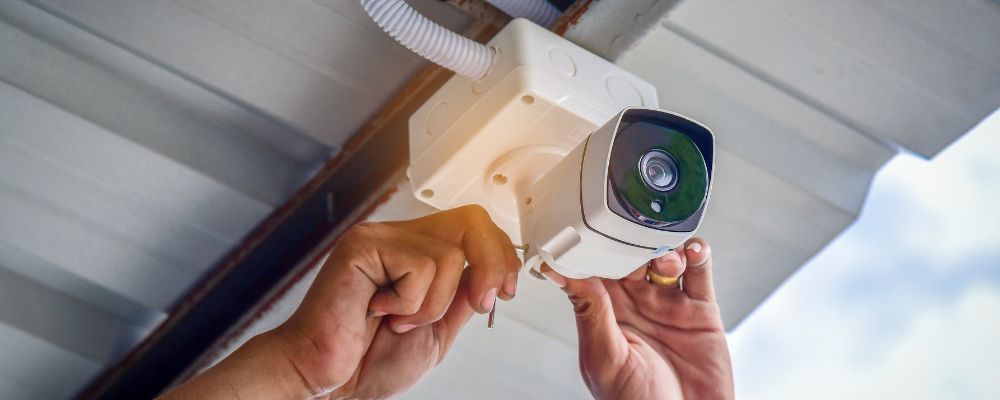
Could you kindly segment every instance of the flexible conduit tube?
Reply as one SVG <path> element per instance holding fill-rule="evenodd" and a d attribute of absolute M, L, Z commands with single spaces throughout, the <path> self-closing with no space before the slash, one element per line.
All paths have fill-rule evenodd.
<path fill-rule="evenodd" d="M 402 45 L 423 57 L 461 75 L 474 79 L 479 79 L 486 75 L 494 61 L 495 55 L 492 49 L 449 30 L 428 19 L 401 0 L 361 0 L 361 4 L 377 25 Z"/>
<path fill-rule="evenodd" d="M 486 0 L 486 2 L 514 18 L 525 18 L 535 23 L 540 26 L 548 28 L 552 26 L 561 15 L 561 11 L 546 0 Z"/>

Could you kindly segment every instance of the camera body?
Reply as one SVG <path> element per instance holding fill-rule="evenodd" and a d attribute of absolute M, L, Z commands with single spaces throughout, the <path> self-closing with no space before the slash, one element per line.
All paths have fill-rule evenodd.
<path fill-rule="evenodd" d="M 644 263 L 679 246 L 693 234 L 700 225 L 708 203 L 713 176 L 714 136 L 706 126 L 681 115 L 656 109 L 626 108 L 593 133 L 536 182 L 529 191 L 531 202 L 524 207 L 521 217 L 522 236 L 529 245 L 527 257 L 533 268 L 543 261 L 562 275 L 572 278 L 600 277 L 617 279 L 626 275 Z"/>
<path fill-rule="evenodd" d="M 406 172 L 416 198 L 440 210 L 471 204 L 482 205 L 513 242 L 526 244 L 525 265 L 536 267 L 546 261 L 559 272 L 576 279 L 588 276 L 619 277 L 678 244 L 691 235 L 700 222 L 709 185 L 712 152 L 711 133 L 701 125 L 679 115 L 659 111 L 656 90 L 650 83 L 529 21 L 518 18 L 508 24 L 487 44 L 496 50 L 497 58 L 489 73 L 478 80 L 454 75 L 411 116 L 409 123 L 410 166 Z M 695 138 L 696 148 L 707 156 L 704 198 L 678 202 L 667 196 L 656 206 L 649 196 L 676 190 L 691 179 L 678 174 L 684 166 L 666 148 L 640 154 L 617 154 L 624 150 L 634 152 L 651 143 L 648 135 L 618 134 L 638 127 L 674 123 Z M 621 183 L 619 192 L 608 192 L 606 181 Z M 653 174 L 625 176 L 641 166 Z M 674 204 L 687 205 L 679 216 Z M 689 214 L 693 203 L 698 212 Z"/>

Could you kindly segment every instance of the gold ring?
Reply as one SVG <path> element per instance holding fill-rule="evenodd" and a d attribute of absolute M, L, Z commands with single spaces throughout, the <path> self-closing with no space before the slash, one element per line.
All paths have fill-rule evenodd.
<path fill-rule="evenodd" d="M 680 276 L 676 277 L 671 277 L 663 276 L 653 272 L 652 268 L 648 268 L 646 272 L 646 276 L 648 281 L 652 282 L 658 285 L 668 287 L 677 285 L 679 280 L 680 280 Z"/>

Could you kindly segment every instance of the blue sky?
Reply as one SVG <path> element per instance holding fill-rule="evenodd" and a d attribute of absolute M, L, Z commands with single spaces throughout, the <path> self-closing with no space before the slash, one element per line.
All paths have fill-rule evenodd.
<path fill-rule="evenodd" d="M 905 154 L 896 157 L 877 174 L 859 220 L 783 284 L 729 336 L 739 399 L 852 399 L 877 398 L 936 399 L 1000 399 L 1000 283 L 1000 111 L 996 112 L 930 161 Z"/>

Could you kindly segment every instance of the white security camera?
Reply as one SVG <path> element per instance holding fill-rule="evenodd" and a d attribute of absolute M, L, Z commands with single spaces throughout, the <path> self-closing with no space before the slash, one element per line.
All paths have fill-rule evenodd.
<path fill-rule="evenodd" d="M 660 110 L 640 108 L 626 108 L 582 142 L 530 188 L 531 203 L 524 206 L 521 217 L 522 237 L 530 244 L 528 257 L 534 257 L 535 264 L 543 261 L 560 274 L 573 278 L 591 277 L 621 278 L 646 262 L 679 246 L 692 235 L 701 223 L 710 194 L 713 176 L 714 140 L 712 132 L 705 126 L 682 115 Z"/>
<path fill-rule="evenodd" d="M 519 19 L 511 22 L 488 43 L 497 58 L 486 75 L 477 79 L 455 75 L 412 115 L 409 124 L 410 166 L 407 172 L 416 198 L 441 210 L 469 204 L 481 204 L 514 243 L 526 244 L 525 265 L 536 269 L 543 261 L 562 274 L 576 279 L 592 276 L 620 278 L 649 260 L 682 244 L 698 227 L 704 214 L 712 181 L 713 135 L 705 126 L 683 116 L 659 110 L 656 88 L 643 79 L 530 22 Z"/>

